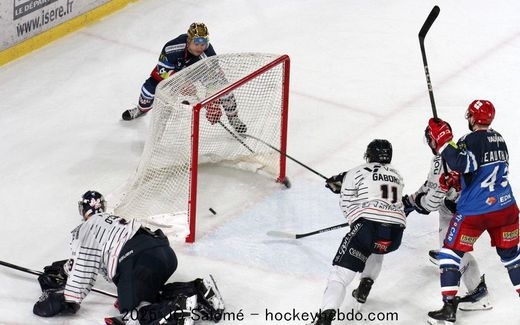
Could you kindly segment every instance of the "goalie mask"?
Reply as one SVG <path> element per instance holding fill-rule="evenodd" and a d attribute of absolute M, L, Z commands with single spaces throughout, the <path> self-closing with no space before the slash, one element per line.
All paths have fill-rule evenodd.
<path fill-rule="evenodd" d="M 188 42 L 192 41 L 196 44 L 203 44 L 207 45 L 209 42 L 209 33 L 207 28 L 205 24 L 203 23 L 192 23 L 189 28 L 187 32 L 188 38 Z"/>
<path fill-rule="evenodd" d="M 96 191 L 91 190 L 84 193 L 80 201 L 78 201 L 78 206 L 79 214 L 84 218 L 85 218 L 93 214 L 100 213 L 105 211 L 106 202 L 102 194 Z"/>
<path fill-rule="evenodd" d="M 383 139 L 373 139 L 368 145 L 364 157 L 367 162 L 389 163 L 391 162 L 392 158 L 392 147 L 391 143 L 387 140 Z"/>

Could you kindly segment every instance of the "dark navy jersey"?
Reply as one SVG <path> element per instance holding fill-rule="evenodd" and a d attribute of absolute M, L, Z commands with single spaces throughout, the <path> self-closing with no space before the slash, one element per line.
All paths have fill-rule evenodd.
<path fill-rule="evenodd" d="M 167 76 L 179 71 L 207 57 L 217 55 L 211 43 L 208 43 L 208 47 L 206 49 L 200 56 L 196 56 L 190 53 L 187 48 L 188 46 L 187 42 L 188 36 L 187 34 L 181 34 L 181 35 L 165 44 L 159 57 L 158 63 L 154 70 L 151 74 L 153 78 L 159 81 L 163 79 Z"/>
<path fill-rule="evenodd" d="M 462 188 L 457 206 L 457 212 L 463 215 L 478 215 L 499 210 L 512 205 L 515 201 L 508 178 L 508 150 L 502 135 L 491 129 L 472 132 L 462 137 L 458 142 L 456 147 L 449 145 L 442 151 L 442 155 L 451 169 L 458 171 L 463 175 L 461 182 Z"/>

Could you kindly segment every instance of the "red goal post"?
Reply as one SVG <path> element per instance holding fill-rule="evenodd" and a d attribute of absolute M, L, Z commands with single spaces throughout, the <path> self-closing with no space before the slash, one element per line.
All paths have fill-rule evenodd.
<path fill-rule="evenodd" d="M 282 184 L 286 178 L 286 155 L 287 139 L 289 92 L 290 58 L 286 55 L 280 55 L 260 53 L 233 53 L 209 57 L 182 70 L 160 83 L 156 91 L 151 117 L 150 129 L 139 165 L 135 173 L 121 189 L 113 213 L 128 218 L 138 218 L 144 223 L 166 229 L 181 225 L 186 233 L 176 230 L 175 236 L 185 236 L 185 242 L 195 242 L 197 218 L 197 199 L 199 166 L 217 164 L 249 171 L 271 177 Z M 217 123 L 212 123 L 207 119 L 208 108 L 221 110 L 222 115 Z M 247 131 L 236 129 L 229 119 L 236 115 L 247 127 Z"/>

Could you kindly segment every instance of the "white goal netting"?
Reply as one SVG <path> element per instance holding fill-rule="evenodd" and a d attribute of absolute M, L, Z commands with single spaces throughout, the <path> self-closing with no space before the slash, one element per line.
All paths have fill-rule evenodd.
<path fill-rule="evenodd" d="M 193 241 L 195 228 L 197 191 L 197 169 L 200 164 L 220 164 L 259 173 L 280 181 L 285 178 L 285 156 L 270 147 L 278 148 L 284 152 L 286 143 L 289 70 L 289 58 L 285 56 L 259 53 L 237 53 L 210 57 L 182 70 L 158 85 L 152 111 L 148 115 L 152 118 L 149 132 L 138 168 L 122 191 L 119 201 L 113 209 L 116 214 L 127 217 L 153 220 L 159 216 L 158 224 L 168 227 L 174 224 L 185 225 L 187 241 Z M 222 114 L 219 121 L 213 124 L 206 118 L 207 108 L 220 110 Z M 235 115 L 247 126 L 247 131 L 236 129 L 230 121 Z"/>

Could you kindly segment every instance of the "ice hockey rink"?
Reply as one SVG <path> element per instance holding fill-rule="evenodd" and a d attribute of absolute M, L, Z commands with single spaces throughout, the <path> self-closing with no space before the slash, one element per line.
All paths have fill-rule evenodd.
<path fill-rule="evenodd" d="M 150 115 L 131 122 L 121 122 L 121 113 L 136 102 L 141 85 L 154 65 L 164 43 L 184 32 L 192 21 L 206 22 L 217 53 L 254 52 L 289 54 L 291 63 L 288 154 L 328 177 L 362 163 L 365 146 L 375 137 L 391 140 L 394 150 L 393 163 L 405 177 L 405 193 L 414 193 L 427 177 L 431 153 L 422 138 L 427 119 L 432 115 L 417 34 L 433 5 L 440 5 L 441 13 L 425 39 L 428 62 L 439 116 L 451 123 L 457 138 L 468 132 L 463 113 L 472 99 L 490 99 L 498 110 L 493 125 L 507 140 L 510 156 L 510 182 L 520 196 L 520 109 L 520 26 L 518 1 L 461 0 L 457 1 L 252 0 L 188 1 L 143 0 L 0 68 L 0 152 L 1 260 L 39 271 L 50 262 L 68 257 L 70 231 L 81 221 L 76 209 L 78 197 L 89 188 L 109 195 L 129 178 L 137 167 L 148 131 Z M 347 228 L 296 240 L 267 237 L 267 230 L 306 232 L 344 222 L 336 195 L 326 189 L 322 178 L 288 159 L 287 173 L 293 184 L 289 190 L 260 175 L 232 171 L 218 166 L 208 172 L 214 181 L 202 191 L 215 199 L 210 206 L 218 212 L 213 216 L 205 206 L 199 210 L 200 231 L 194 244 L 172 242 L 180 264 L 170 281 L 186 281 L 213 273 L 226 303 L 228 315 L 220 324 L 307 324 L 303 315 L 319 309 L 331 261 Z M 411 213 L 400 250 L 386 256 L 383 269 L 361 311 L 363 320 L 336 324 L 426 324 L 426 313 L 441 306 L 438 271 L 428 260 L 427 251 L 438 247 L 436 212 L 428 216 Z M 45 319 L 32 315 L 32 306 L 41 293 L 35 276 L 0 266 L 0 324 L 103 324 L 103 317 L 117 314 L 111 298 L 91 292 L 75 316 Z M 486 234 L 476 243 L 475 255 L 485 275 L 494 306 L 491 311 L 459 312 L 457 324 L 520 324 L 519 299 Z M 350 292 L 358 285 L 358 278 L 349 286 L 343 308 L 347 314 L 354 307 Z M 115 293 L 115 288 L 100 277 L 94 287 Z M 379 319 L 367 320 L 370 312 Z"/>

